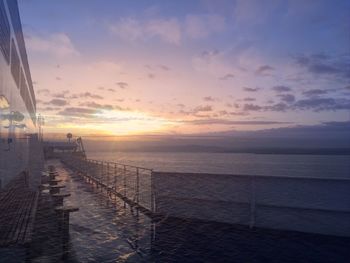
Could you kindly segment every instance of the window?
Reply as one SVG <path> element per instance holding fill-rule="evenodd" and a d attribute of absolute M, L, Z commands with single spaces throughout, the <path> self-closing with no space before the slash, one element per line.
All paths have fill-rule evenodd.
<path fill-rule="evenodd" d="M 20 72 L 20 76 L 21 76 L 20 80 L 21 79 L 20 92 L 22 98 L 25 102 L 25 98 L 27 95 L 27 89 L 28 89 L 25 77 L 24 76 L 23 70 L 21 67 Z"/>
<path fill-rule="evenodd" d="M 6 12 L 5 7 L 3 0 L 0 0 L 0 49 L 4 57 L 8 64 L 9 64 L 10 52 L 10 28 L 9 23 Z"/>
<path fill-rule="evenodd" d="M 14 79 L 18 88 L 21 86 L 19 86 L 20 82 L 19 80 L 20 78 L 20 62 L 16 47 L 14 40 L 12 38 L 11 47 L 11 72 Z"/>

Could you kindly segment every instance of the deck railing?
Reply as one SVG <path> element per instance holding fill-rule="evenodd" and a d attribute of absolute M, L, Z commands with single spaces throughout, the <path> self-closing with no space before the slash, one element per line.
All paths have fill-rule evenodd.
<path fill-rule="evenodd" d="M 344 178 L 324 178 L 268 176 L 218 174 L 157 172 L 145 168 L 117 163 L 93 160 L 71 155 L 62 155 L 61 160 L 74 170 L 80 173 L 102 189 L 106 189 L 107 193 L 120 198 L 130 205 L 138 207 L 141 211 L 154 218 L 160 218 L 159 216 L 196 219 L 266 228 L 287 230 L 344 236 L 350 236 L 350 179 Z"/>
<path fill-rule="evenodd" d="M 154 204 L 155 204 L 152 186 L 152 170 L 146 168 L 123 164 L 115 162 L 110 162 L 88 159 L 73 156 L 73 155 L 66 156 L 61 156 L 61 160 L 68 166 L 94 182 L 97 186 L 105 189 L 108 194 L 113 194 L 121 198 L 130 205 L 138 207 L 149 213 L 153 213 L 155 209 Z"/>

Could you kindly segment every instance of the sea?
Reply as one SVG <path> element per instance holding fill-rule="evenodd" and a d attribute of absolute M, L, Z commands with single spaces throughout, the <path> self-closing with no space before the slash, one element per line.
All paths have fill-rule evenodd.
<path fill-rule="evenodd" d="M 96 152 L 90 151 L 86 154 L 88 158 L 97 160 L 115 162 L 142 167 L 164 172 L 180 172 L 226 174 L 255 175 L 309 177 L 334 178 L 350 178 L 350 155 L 319 155 L 275 154 L 228 153 L 211 153 L 161 152 Z"/>

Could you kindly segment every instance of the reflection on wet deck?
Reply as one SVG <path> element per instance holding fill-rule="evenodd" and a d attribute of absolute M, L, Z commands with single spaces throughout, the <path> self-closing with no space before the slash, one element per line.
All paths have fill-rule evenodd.
<path fill-rule="evenodd" d="M 65 205 L 71 205 L 79 207 L 79 212 L 72 214 L 70 220 L 70 241 L 72 250 L 70 254 L 80 262 L 89 262 L 93 261 L 102 262 L 119 260 L 121 261 L 130 260 L 138 262 L 144 260 L 149 253 L 151 240 L 150 231 L 151 220 L 127 206 L 120 199 L 111 199 L 103 192 L 82 180 L 82 178 L 76 175 L 57 161 L 53 161 L 62 181 L 66 187 L 65 191 L 69 192 L 72 195 L 64 200 Z"/>

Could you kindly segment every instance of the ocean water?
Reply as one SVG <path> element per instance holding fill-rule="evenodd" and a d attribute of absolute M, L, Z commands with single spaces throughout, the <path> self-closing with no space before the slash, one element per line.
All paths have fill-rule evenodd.
<path fill-rule="evenodd" d="M 156 171 L 169 172 L 188 172 L 205 173 L 228 174 L 260 175 L 279 176 L 314 177 L 329 178 L 350 178 L 350 156 L 332 155 L 288 155 L 266 154 L 217 153 L 175 153 L 131 152 L 90 152 L 87 153 L 89 159 L 118 162 L 152 169 Z"/>

